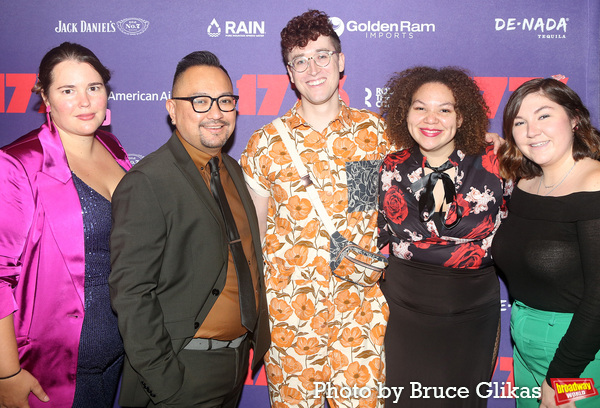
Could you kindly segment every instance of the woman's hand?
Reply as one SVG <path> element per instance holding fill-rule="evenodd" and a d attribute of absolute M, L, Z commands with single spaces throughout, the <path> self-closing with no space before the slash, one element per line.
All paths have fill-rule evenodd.
<path fill-rule="evenodd" d="M 494 146 L 494 154 L 497 154 L 499 149 L 501 145 L 505 143 L 505 140 L 498 135 L 500 134 L 494 133 L 486 133 L 485 139 L 487 143 L 495 145 Z"/>
<path fill-rule="evenodd" d="M 17 347 L 17 343 L 14 330 L 13 313 L 1 319 L 0 320 L 0 374 L 0 378 L 5 378 L 0 380 L 0 408 L 29 408 L 28 399 L 30 393 L 32 393 L 44 403 L 50 400 L 35 377 L 33 377 L 26 369 L 19 369 L 20 365 Z M 14 377 L 10 375 L 17 373 Z"/>
<path fill-rule="evenodd" d="M 568 403 L 562 404 L 559 406 L 556 405 L 555 396 L 555 390 L 548 384 L 545 379 L 541 387 L 541 399 L 540 408 L 576 408 L 575 401 L 569 401 Z"/>
<path fill-rule="evenodd" d="M 22 369 L 20 373 L 13 377 L 6 379 L 0 381 L 0 408 L 29 408 L 28 398 L 30 393 L 32 393 L 43 402 L 48 402 L 49 398 L 35 377 L 26 370 Z"/>

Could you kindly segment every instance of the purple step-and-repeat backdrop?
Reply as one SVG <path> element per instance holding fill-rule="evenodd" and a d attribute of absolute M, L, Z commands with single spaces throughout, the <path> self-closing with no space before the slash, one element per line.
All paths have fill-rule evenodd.
<path fill-rule="evenodd" d="M 511 92 L 527 79 L 562 74 L 567 82 L 581 97 L 590 110 L 594 124 L 598 126 L 600 115 L 599 87 L 600 81 L 600 3 L 596 0 L 563 1 L 545 0 L 488 2 L 464 0 L 449 3 L 444 0 L 308 1 L 283 2 L 279 0 L 243 1 L 149 1 L 32 0 L 0 3 L 0 145 L 4 145 L 40 125 L 46 117 L 40 112 L 41 99 L 31 93 L 40 59 L 51 48 L 64 41 L 78 42 L 92 49 L 114 74 L 110 84 L 109 107 L 112 111 L 111 131 L 117 135 L 134 161 L 161 146 L 170 135 L 164 100 L 169 99 L 172 78 L 177 62 L 190 51 L 206 49 L 216 53 L 230 73 L 236 93 L 240 95 L 237 128 L 228 152 L 237 159 L 252 132 L 288 110 L 295 100 L 280 54 L 279 33 L 289 19 L 311 8 L 322 9 L 330 15 L 340 37 L 346 57 L 346 72 L 340 84 L 342 98 L 352 106 L 378 111 L 387 80 L 392 73 L 415 65 L 460 66 L 469 69 L 479 84 L 490 107 L 491 130 L 500 133 L 503 108 Z M 512 357 L 509 332 L 510 303 L 504 285 L 502 291 L 502 337 L 500 354 L 494 375 L 489 407 L 514 407 L 514 400 L 505 394 L 506 382 L 512 380 Z M 265 375 L 262 369 L 256 377 L 248 379 L 241 403 L 242 408 L 269 406 Z"/>

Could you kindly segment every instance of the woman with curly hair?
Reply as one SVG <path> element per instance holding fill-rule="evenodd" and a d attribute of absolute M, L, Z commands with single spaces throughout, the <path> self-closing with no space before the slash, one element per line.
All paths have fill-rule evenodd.
<path fill-rule="evenodd" d="M 514 341 L 514 373 L 516 385 L 520 387 L 541 387 L 541 407 L 556 407 L 552 378 L 594 378 L 596 385 L 600 380 L 600 225 L 600 132 L 591 125 L 588 111 L 577 94 L 565 84 L 551 77 L 527 81 L 512 94 L 504 111 L 503 125 L 506 143 L 498 153 L 502 177 L 517 183 L 511 198 L 509 216 L 498 231 L 492 250 L 495 260 L 507 279 L 509 292 L 514 299 L 511 311 L 511 334 Z M 578 407 L 598 407 L 600 396 L 576 402 Z M 517 407 L 538 407 L 537 400 L 517 399 Z M 564 407 L 575 407 L 572 401 Z"/>
<path fill-rule="evenodd" d="M 379 197 L 379 246 L 390 245 L 389 267 L 380 286 L 391 308 L 385 340 L 387 364 L 387 387 L 406 387 L 396 405 L 401 406 L 485 407 L 486 400 L 478 397 L 478 384 L 491 379 L 499 331 L 499 285 L 489 250 L 493 236 L 503 217 L 503 185 L 493 148 L 485 142 L 488 109 L 476 84 L 463 70 L 451 67 L 442 68 L 417 67 L 395 74 L 387 84 L 389 91 L 381 111 L 388 124 L 389 138 L 394 145 L 407 147 L 386 157 L 380 170 Z M 424 387 L 435 387 L 426 400 L 413 392 L 415 382 Z"/>

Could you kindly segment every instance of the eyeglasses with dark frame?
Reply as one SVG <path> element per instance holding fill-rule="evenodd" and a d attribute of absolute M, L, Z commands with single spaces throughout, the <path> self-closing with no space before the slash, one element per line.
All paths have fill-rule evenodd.
<path fill-rule="evenodd" d="M 170 98 L 176 100 L 182 100 L 189 101 L 192 105 L 194 111 L 198 113 L 205 113 L 209 111 L 212 107 L 214 102 L 216 101 L 219 108 L 222 112 L 230 112 L 235 110 L 237 102 L 239 99 L 239 95 L 222 95 L 216 98 L 208 96 L 175 97 Z"/>
<path fill-rule="evenodd" d="M 295 71 L 299 73 L 305 72 L 308 68 L 309 64 L 309 60 L 313 60 L 317 66 L 323 68 L 329 65 L 331 61 L 331 57 L 333 54 L 337 54 L 337 51 L 326 51 L 322 50 L 324 51 L 319 51 L 312 56 L 311 57 L 299 56 L 295 58 L 291 61 L 286 64 L 291 67 Z"/>

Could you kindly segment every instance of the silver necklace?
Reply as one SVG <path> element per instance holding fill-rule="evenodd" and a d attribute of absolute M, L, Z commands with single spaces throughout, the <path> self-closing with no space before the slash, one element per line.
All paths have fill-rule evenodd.
<path fill-rule="evenodd" d="M 577 162 L 575 162 L 572 166 L 561 180 L 557 183 L 553 185 L 547 186 L 544 184 L 545 189 L 546 188 L 550 188 L 552 189 L 543 195 L 547 196 L 551 193 L 562 184 L 571 172 L 575 166 Z M 536 194 L 540 195 L 539 194 L 540 188 L 543 182 L 544 176 L 543 172 L 539 182 Z"/>

